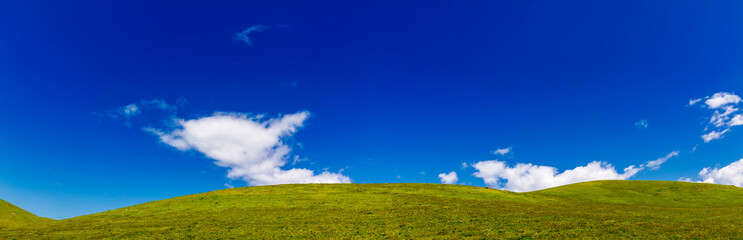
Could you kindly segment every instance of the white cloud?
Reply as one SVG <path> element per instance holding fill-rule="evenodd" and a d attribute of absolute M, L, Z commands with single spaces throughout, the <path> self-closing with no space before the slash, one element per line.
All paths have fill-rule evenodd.
<path fill-rule="evenodd" d="M 702 100 L 703 99 L 692 99 L 690 100 L 689 101 L 689 106 L 692 106 L 698 102 Z"/>
<path fill-rule="evenodd" d="M 634 123 L 635 126 L 641 128 L 648 128 L 649 124 L 648 124 L 647 120 L 643 119 L 639 121 Z"/>
<path fill-rule="evenodd" d="M 729 131 L 729 129 L 726 129 L 722 131 L 712 131 L 708 133 L 702 135 L 701 137 L 704 141 L 706 143 L 711 141 L 714 140 L 722 138 L 725 133 Z"/>
<path fill-rule="evenodd" d="M 512 148 L 511 147 L 507 147 L 507 148 L 498 149 L 493 152 L 493 154 L 498 155 L 504 155 L 508 154 L 512 152 Z"/>
<path fill-rule="evenodd" d="M 443 184 L 456 184 L 458 180 L 457 173 L 453 171 L 449 173 L 442 173 L 438 175 L 438 176 Z"/>
<path fill-rule="evenodd" d="M 730 121 L 726 124 L 730 127 L 734 126 L 743 125 L 743 116 L 742 114 L 738 114 L 736 115 L 730 119 Z"/>
<path fill-rule="evenodd" d="M 248 28 L 247 28 L 240 32 L 235 34 L 235 39 L 243 42 L 249 45 L 252 45 L 252 41 L 249 35 L 253 32 L 259 32 L 264 30 L 268 28 L 268 26 L 262 25 L 255 25 Z"/>
<path fill-rule="evenodd" d="M 687 177 L 682 177 L 680 178 L 676 181 L 691 182 L 692 182 L 692 179 Z"/>
<path fill-rule="evenodd" d="M 119 107 L 113 110 L 109 110 L 106 115 L 112 118 L 117 119 L 121 117 L 125 120 L 125 124 L 130 125 L 130 121 L 134 116 L 142 114 L 146 110 L 161 110 L 170 113 L 174 113 L 177 109 L 177 107 L 167 104 L 167 102 L 163 100 L 157 99 L 151 100 L 142 100 L 137 103 L 132 103 L 122 107 Z"/>
<path fill-rule="evenodd" d="M 713 94 L 714 95 L 710 97 L 707 97 L 705 103 L 710 109 L 719 108 L 728 104 L 736 104 L 738 103 L 742 100 L 739 96 L 732 93 L 722 92 L 721 92 Z"/>
<path fill-rule="evenodd" d="M 710 124 L 714 125 L 716 127 L 722 127 L 726 125 L 729 125 L 728 122 L 731 118 L 729 116 L 733 113 L 737 112 L 739 109 L 732 106 L 723 106 L 725 107 L 721 107 L 726 111 L 723 112 L 715 111 L 710 119 Z"/>
<path fill-rule="evenodd" d="M 730 185 L 734 185 L 739 187 L 743 187 L 743 159 L 739 160 L 721 168 L 710 168 L 708 167 L 699 172 L 699 176 L 703 179 L 702 182 L 709 183 L 721 184 Z"/>
<path fill-rule="evenodd" d="M 743 125 L 743 116 L 740 114 L 735 114 L 741 110 L 734 106 L 741 102 L 741 97 L 733 93 L 723 92 L 719 92 L 704 98 L 705 102 L 704 103 L 707 109 L 713 109 L 714 111 L 710 117 L 708 126 L 705 131 L 701 136 L 705 143 L 714 140 L 723 138 L 724 134 L 728 132 L 732 126 Z M 690 105 L 699 101 L 702 99 L 690 100 Z"/>
<path fill-rule="evenodd" d="M 678 156 L 679 152 L 680 151 L 673 151 L 665 156 L 657 159 L 655 160 L 649 161 L 643 166 L 647 167 L 652 170 L 656 170 L 661 167 L 659 166 L 671 158 Z"/>
<path fill-rule="evenodd" d="M 276 118 L 266 119 L 258 116 L 250 117 L 244 114 L 234 113 L 216 113 L 211 116 L 188 120 L 178 119 L 176 129 L 168 132 L 152 128 L 142 129 L 159 136 L 162 142 L 182 151 L 193 149 L 202 153 L 209 158 L 216 160 L 215 164 L 219 166 L 229 168 L 227 176 L 232 179 L 240 178 L 253 185 L 265 185 L 295 183 L 347 183 L 352 182 L 350 178 L 339 173 L 324 172 L 316 174 L 311 170 L 300 168 L 295 168 L 287 170 L 281 169 L 290 157 L 291 148 L 284 142 L 289 138 L 302 126 L 304 121 L 309 117 L 309 112 L 304 111 Z"/>
<path fill-rule="evenodd" d="M 508 166 L 505 162 L 496 160 L 478 162 L 472 166 L 478 171 L 473 174 L 475 177 L 482 178 L 487 185 L 506 190 L 522 192 L 538 190 L 563 185 L 581 182 L 597 180 L 624 180 L 634 175 L 642 169 L 631 166 L 624 169 L 624 173 L 618 173 L 613 166 L 607 163 L 598 161 L 591 162 L 584 166 L 580 166 L 575 168 L 558 173 L 556 168 L 549 166 L 541 166 L 528 163 L 519 163 L 512 167 Z"/>
<path fill-rule="evenodd" d="M 137 104 L 133 103 L 128 105 L 120 107 L 107 111 L 105 115 L 113 119 L 123 119 L 126 125 L 130 125 L 130 119 L 137 115 L 141 114 L 141 109 Z"/>
<path fill-rule="evenodd" d="M 552 187 L 581 182 L 599 180 L 624 180 L 633 176 L 646 168 L 653 170 L 657 169 L 665 162 L 669 159 L 679 155 L 679 151 L 673 151 L 665 156 L 640 165 L 639 167 L 632 165 L 623 169 L 623 173 L 617 172 L 613 166 L 605 162 L 597 161 L 591 162 L 584 166 L 581 166 L 558 173 L 557 168 L 549 166 L 541 166 L 528 163 L 519 163 L 512 167 L 508 166 L 505 161 L 491 160 L 478 162 L 472 165 L 477 171 L 474 176 L 483 179 L 486 184 L 493 187 L 513 191 L 521 192 L 538 190 Z"/>
<path fill-rule="evenodd" d="M 140 113 L 139 108 L 136 104 L 130 104 L 126 106 L 125 106 L 120 109 L 120 113 L 124 116 L 126 117 L 130 117 Z"/>
<path fill-rule="evenodd" d="M 469 166 L 466 162 L 462 162 L 461 165 L 461 169 L 465 169 L 469 167 Z"/>
<path fill-rule="evenodd" d="M 306 158 L 302 158 L 296 155 L 294 155 L 292 159 L 292 163 L 290 164 L 295 165 L 298 163 L 303 162 L 309 160 Z"/>

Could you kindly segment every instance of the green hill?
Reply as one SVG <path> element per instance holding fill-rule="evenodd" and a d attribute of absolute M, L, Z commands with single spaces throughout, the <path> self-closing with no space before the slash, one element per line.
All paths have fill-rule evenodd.
<path fill-rule="evenodd" d="M 511 238 L 519 239 L 540 238 L 594 238 L 637 239 L 658 238 L 743 239 L 743 188 L 695 183 L 652 181 L 597 181 L 576 184 L 527 193 L 516 193 L 470 186 L 431 184 L 321 184 L 264 186 L 229 189 L 156 201 L 100 213 L 1 231 L 0 238 L 37 239 L 82 238 L 142 238 L 165 239 L 198 238 L 221 239 L 351 238 L 368 239 L 388 238 L 395 239 L 427 238 L 454 239 Z"/>
<path fill-rule="evenodd" d="M 32 224 L 36 224 L 45 222 L 52 221 L 51 219 L 39 217 L 20 208 L 5 201 L 0 199 L 0 230 L 15 228 L 26 225 Z"/>
<path fill-rule="evenodd" d="M 743 189 L 733 186 L 713 184 L 706 184 L 672 181 L 595 181 L 568 185 L 537 191 L 529 194 L 558 197 L 575 201 L 585 201 L 599 203 L 622 204 L 673 207 L 718 207 L 739 206 L 743 205 Z"/>

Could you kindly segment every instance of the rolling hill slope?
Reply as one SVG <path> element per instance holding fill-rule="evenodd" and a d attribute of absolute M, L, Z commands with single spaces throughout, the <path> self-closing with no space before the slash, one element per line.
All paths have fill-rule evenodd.
<path fill-rule="evenodd" d="M 20 208 L 5 201 L 0 199 L 0 230 L 15 228 L 26 225 L 42 223 L 52 221 L 51 219 L 39 217 Z"/>
<path fill-rule="evenodd" d="M 162 200 L 74 218 L 0 231 L 0 238 L 36 239 L 85 238 L 145 238 L 168 239 L 193 238 L 282 239 L 295 237 L 324 239 L 331 238 L 405 238 L 477 239 L 486 238 L 579 238 L 583 237 L 606 238 L 743 238 L 743 189 L 735 187 L 694 183 L 650 181 L 599 181 L 570 185 L 528 193 L 516 193 L 470 186 L 431 184 L 322 184 L 265 186 L 229 189 Z"/>

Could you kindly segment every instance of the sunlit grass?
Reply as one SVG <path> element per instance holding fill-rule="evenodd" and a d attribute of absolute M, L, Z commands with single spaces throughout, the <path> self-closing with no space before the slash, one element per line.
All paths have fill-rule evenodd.
<path fill-rule="evenodd" d="M 42 223 L 52 221 L 52 219 L 38 217 L 5 201 L 0 200 L 0 231 L 7 229 L 16 228 L 26 225 L 33 225 Z"/>
<path fill-rule="evenodd" d="M 576 184 L 528 193 L 515 193 L 469 186 L 432 184 L 323 184 L 266 186 L 229 189 L 162 200 L 80 217 L 45 223 L 37 223 L 0 231 L 0 239 L 128 238 L 177 239 L 183 238 L 234 239 L 339 238 L 377 239 L 382 238 L 402 239 L 421 238 L 459 239 L 505 238 L 623 238 L 702 238 L 743 238 L 743 189 L 731 186 L 678 182 L 648 181 L 598 181 Z"/>

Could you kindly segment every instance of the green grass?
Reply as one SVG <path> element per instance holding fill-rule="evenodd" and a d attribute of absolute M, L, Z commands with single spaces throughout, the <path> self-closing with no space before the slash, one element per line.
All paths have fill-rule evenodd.
<path fill-rule="evenodd" d="M 0 200 L 0 231 L 8 229 L 17 228 L 26 225 L 33 225 L 42 223 L 52 221 L 52 219 L 39 217 L 22 209 L 3 200 Z"/>
<path fill-rule="evenodd" d="M 38 239 L 99 238 L 123 239 L 134 238 L 165 239 L 200 238 L 217 239 L 284 239 L 288 238 L 337 239 L 412 239 L 426 238 L 447 239 L 555 239 L 572 238 L 631 239 L 666 238 L 677 239 L 743 239 L 743 189 L 738 187 L 696 183 L 653 181 L 597 181 L 576 184 L 527 193 L 516 193 L 469 186 L 432 184 L 322 184 L 265 186 L 229 189 L 162 200 L 100 213 L 51 222 L 32 224 L 0 231 L 0 239 Z"/>

